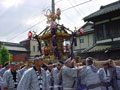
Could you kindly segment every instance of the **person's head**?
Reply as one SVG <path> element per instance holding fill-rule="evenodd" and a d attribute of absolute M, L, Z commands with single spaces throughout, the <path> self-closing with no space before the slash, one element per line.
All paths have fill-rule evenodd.
<path fill-rule="evenodd" d="M 2 66 L 4 67 L 8 70 L 10 68 L 10 64 L 7 62 Z"/>
<path fill-rule="evenodd" d="M 62 67 L 64 63 L 62 61 L 58 61 L 57 66 L 58 69 L 62 69 L 60 68 Z"/>
<path fill-rule="evenodd" d="M 34 65 L 37 66 L 42 67 L 43 63 L 44 56 L 35 55 L 37 56 L 34 57 Z"/>
<path fill-rule="evenodd" d="M 47 69 L 51 71 L 54 67 L 54 64 L 51 62 L 49 62 L 47 66 L 49 68 Z"/>
<path fill-rule="evenodd" d="M 65 62 L 64 62 L 66 66 L 71 67 L 71 68 L 74 67 L 74 61 L 70 58 L 72 57 L 68 58 L 69 59 L 65 60 Z"/>
<path fill-rule="evenodd" d="M 26 69 L 28 69 L 32 67 L 32 63 L 28 63 L 26 66 Z"/>
<path fill-rule="evenodd" d="M 11 69 L 13 72 L 17 70 L 18 64 L 16 62 L 12 62 L 10 66 L 11 66 Z"/>
<path fill-rule="evenodd" d="M 103 65 L 103 67 L 106 71 L 109 67 L 109 63 L 108 62 L 104 62 Z"/>
<path fill-rule="evenodd" d="M 25 68 L 28 69 L 32 67 L 32 63 L 28 62 L 27 61 L 24 65 Z"/>
<path fill-rule="evenodd" d="M 85 65 L 86 65 L 86 61 L 84 59 L 82 62 L 82 66 Z"/>
<path fill-rule="evenodd" d="M 93 58 L 92 57 L 88 57 L 87 59 L 86 57 L 86 65 L 88 66 L 89 65 L 93 65 Z"/>
<path fill-rule="evenodd" d="M 43 64 L 42 67 L 46 72 L 48 68 L 46 64 Z"/>
<path fill-rule="evenodd" d="M 17 62 L 17 70 L 18 70 L 22 69 L 20 68 L 20 64 L 21 63 Z"/>
<path fill-rule="evenodd" d="M 111 68 L 115 68 L 116 66 L 115 62 L 113 61 L 115 60 L 109 59 L 108 58 L 109 65 Z"/>

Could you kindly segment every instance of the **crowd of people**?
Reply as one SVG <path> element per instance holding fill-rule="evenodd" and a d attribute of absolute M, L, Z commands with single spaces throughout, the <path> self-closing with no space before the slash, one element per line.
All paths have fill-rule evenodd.
<path fill-rule="evenodd" d="M 29 65 L 28 63 L 23 67 L 22 68 L 18 68 L 18 64 L 17 62 L 13 62 L 10 64 L 5 64 L 3 68 L 1 69 L 0 70 L 0 90 L 120 90 L 120 66 L 116 66 L 116 65 L 113 60 L 110 59 L 104 62 L 101 68 L 95 67 L 94 64 L 94 59 L 91 57 L 86 58 L 85 62 L 77 65 L 75 62 L 75 60 L 70 57 L 63 61 L 58 61 L 56 65 L 53 64 L 55 63 L 49 62 L 48 65 L 47 65 L 43 63 L 45 57 L 36 55 L 34 58 L 34 62 L 33 65 Z"/>

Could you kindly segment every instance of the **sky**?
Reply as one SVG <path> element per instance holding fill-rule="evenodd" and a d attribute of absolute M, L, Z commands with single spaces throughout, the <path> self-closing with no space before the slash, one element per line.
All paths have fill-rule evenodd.
<path fill-rule="evenodd" d="M 19 42 L 28 38 L 28 32 L 30 31 L 34 31 L 38 34 L 48 25 L 46 22 L 47 20 L 45 16 L 46 13 L 48 9 L 51 9 L 51 0 L 0 0 L 0 41 L 10 42 L 19 43 Z M 59 24 L 65 24 L 63 25 L 71 30 L 74 30 L 75 27 L 79 28 L 86 23 L 83 20 L 84 17 L 100 9 L 100 6 L 103 6 L 113 2 L 118 1 L 118 0 L 55 0 L 55 9 L 60 8 L 62 12 L 61 15 L 61 19 L 59 22 Z M 66 10 L 64 10 L 68 8 L 84 2 L 87 2 L 76 7 Z M 86 1 L 90 1 L 88 2 Z"/>

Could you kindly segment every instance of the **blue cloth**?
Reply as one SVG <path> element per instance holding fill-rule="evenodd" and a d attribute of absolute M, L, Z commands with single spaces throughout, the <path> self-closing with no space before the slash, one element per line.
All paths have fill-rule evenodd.
<path fill-rule="evenodd" d="M 55 48 L 55 54 L 58 60 L 60 59 L 60 57 L 57 47 L 54 46 L 58 46 L 57 45 L 56 37 L 53 37 L 52 42 L 53 47 L 56 47 Z"/>
<path fill-rule="evenodd" d="M 52 40 L 52 44 L 54 47 L 57 46 L 56 38 L 55 36 Z"/>
<path fill-rule="evenodd" d="M 71 47 L 71 51 L 70 55 L 73 59 L 74 54 L 73 53 L 73 45 L 76 46 L 77 46 L 76 33 L 77 32 L 72 32 L 72 40 Z"/>
<path fill-rule="evenodd" d="M 51 33 L 52 35 L 56 35 L 56 33 L 58 29 L 57 26 L 56 28 L 52 28 Z"/>
<path fill-rule="evenodd" d="M 57 48 L 55 48 L 55 53 L 58 60 L 60 60 L 60 56 Z"/>
<path fill-rule="evenodd" d="M 73 41 L 74 46 L 77 46 L 76 34 L 76 32 L 73 32 L 72 34 L 73 38 L 72 43 Z"/>
<path fill-rule="evenodd" d="M 82 85 L 81 82 L 81 77 L 78 77 L 77 80 L 77 89 L 75 90 L 87 90 L 87 89 L 86 85 Z"/>
<path fill-rule="evenodd" d="M 37 34 L 34 38 L 37 40 L 39 48 L 38 46 L 38 48 L 41 54 L 42 52 L 41 45 L 41 41 L 39 39 Z"/>
<path fill-rule="evenodd" d="M 87 85 L 81 85 L 76 89 L 79 90 L 88 90 L 86 86 Z"/>

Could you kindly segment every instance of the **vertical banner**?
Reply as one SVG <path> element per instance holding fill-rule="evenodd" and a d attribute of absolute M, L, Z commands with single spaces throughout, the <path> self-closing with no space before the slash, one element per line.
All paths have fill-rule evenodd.
<path fill-rule="evenodd" d="M 13 55 L 11 54 L 9 55 L 9 59 L 10 65 L 12 63 L 13 59 Z"/>

